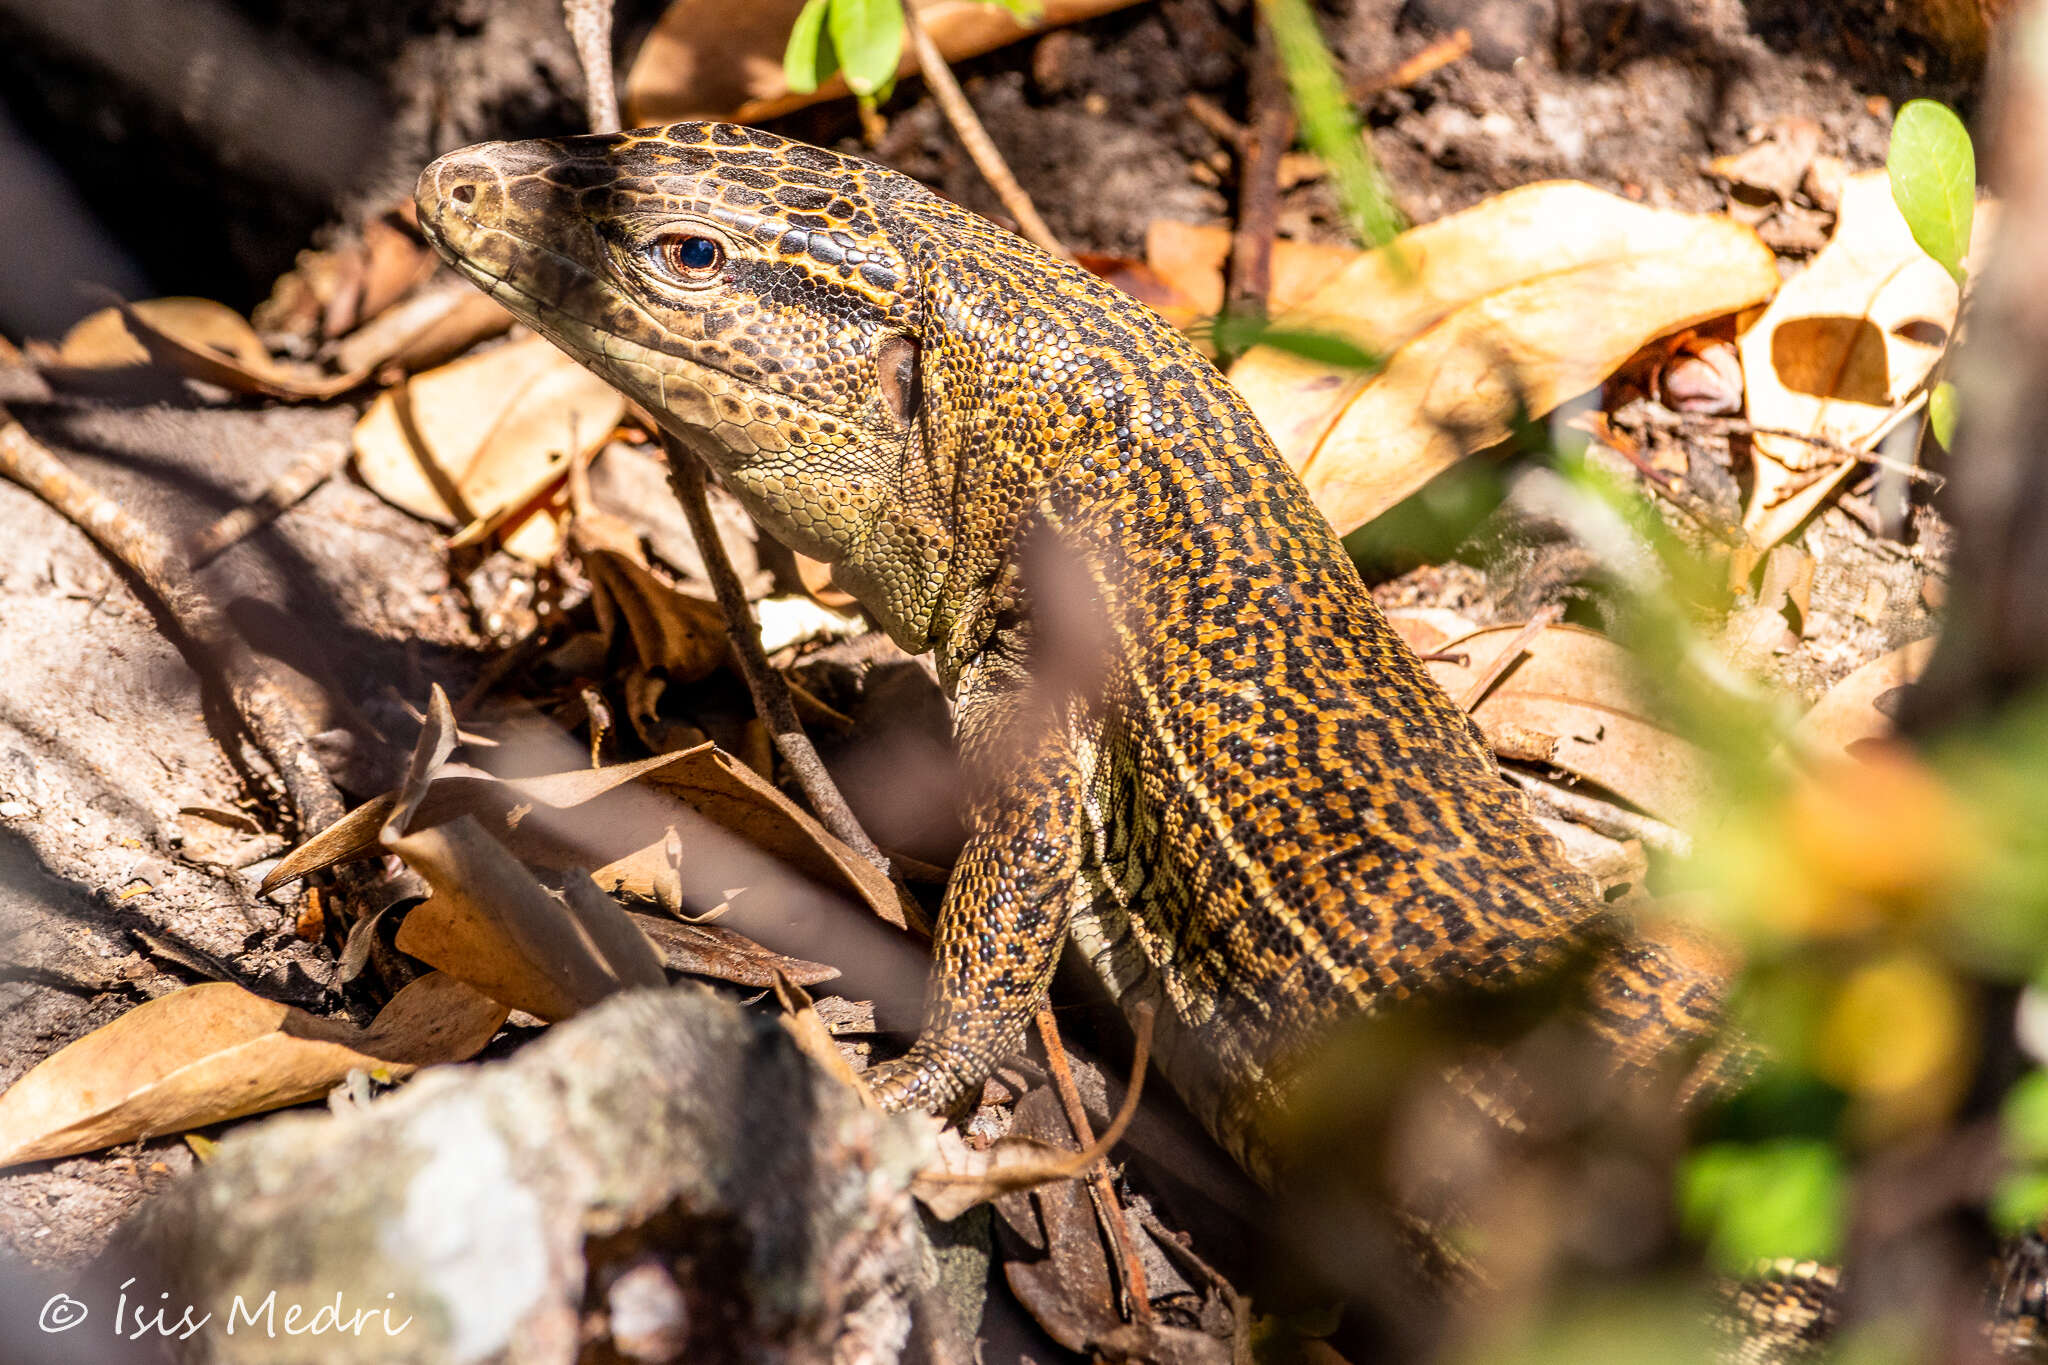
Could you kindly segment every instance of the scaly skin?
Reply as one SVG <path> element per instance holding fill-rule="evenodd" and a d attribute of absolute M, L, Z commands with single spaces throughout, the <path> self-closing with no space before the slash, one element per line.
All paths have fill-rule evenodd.
<path fill-rule="evenodd" d="M 969 840 L 942 906 L 926 1028 L 908 1055 L 873 1074 L 887 1103 L 946 1112 L 971 1096 L 1021 1034 L 1070 935 L 1125 1007 L 1158 1006 L 1161 1066 L 1194 1111 L 1255 1175 L 1273 1176 L 1269 1123 L 1308 1047 L 1335 1021 L 1409 998 L 1530 982 L 1611 935 L 1592 889 L 1530 817 L 1475 731 L 1379 614 L 1343 548 L 1240 397 L 1179 333 L 1130 297 L 884 169 L 743 127 L 681 124 L 633 133 L 474 147 L 429 166 L 417 191 L 421 224 L 455 267 L 705 455 L 766 529 L 823 561 L 906 650 L 935 650 L 970 777 Z M 1622 941 L 1589 992 L 1592 1018 L 1632 1054 L 1699 1039 L 1709 1028 L 1717 991 L 1661 953 Z"/>

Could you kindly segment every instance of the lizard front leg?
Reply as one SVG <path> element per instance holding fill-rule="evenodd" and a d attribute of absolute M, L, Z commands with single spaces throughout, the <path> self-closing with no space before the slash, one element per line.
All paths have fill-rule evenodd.
<path fill-rule="evenodd" d="M 1083 711 L 1073 704 L 1049 698 L 1025 680 L 1020 647 L 998 645 L 962 679 L 958 725 L 962 757 L 970 783 L 969 836 L 939 912 L 925 1024 L 910 1052 L 869 1072 L 870 1086 L 885 1108 L 949 1113 L 977 1093 L 1002 1056 L 1015 1049 L 1046 991 L 1065 942 L 1081 884 L 1085 829 L 1086 772 L 1076 744 Z"/>

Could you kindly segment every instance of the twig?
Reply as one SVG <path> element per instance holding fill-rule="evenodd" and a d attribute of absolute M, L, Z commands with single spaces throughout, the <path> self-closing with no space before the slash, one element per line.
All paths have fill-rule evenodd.
<path fill-rule="evenodd" d="M 1502 767 L 1505 777 L 1558 815 L 1584 825 L 1615 840 L 1638 839 L 1646 846 L 1682 858 L 1691 856 L 1693 845 L 1687 834 L 1663 822 L 1511 768 Z"/>
<path fill-rule="evenodd" d="M 1249 1304 L 1228 1279 L 1202 1258 L 1149 1209 L 1141 1207 L 1136 1212 L 1141 1226 L 1151 1235 L 1163 1254 L 1205 1278 L 1224 1298 L 1231 1308 L 1233 1320 L 1233 1365 L 1251 1365 Z"/>
<path fill-rule="evenodd" d="M 1369 75 L 1352 85 L 1348 92 L 1353 101 L 1361 103 L 1378 94 L 1414 85 L 1441 68 L 1461 59 L 1471 52 L 1472 40 L 1469 29 L 1460 28 L 1430 44 L 1389 70 Z"/>
<path fill-rule="evenodd" d="M 1051 254 L 1068 260 L 1072 257 L 1036 211 L 1035 206 L 1015 178 L 966 97 L 940 49 L 924 27 L 913 2 L 902 5 L 907 31 L 923 77 L 962 145 L 1023 236 Z"/>
<path fill-rule="evenodd" d="M 1238 145 L 1239 163 L 1238 221 L 1232 238 L 1227 296 L 1229 309 L 1259 317 L 1267 315 L 1271 283 L 1271 266 L 1280 200 L 1279 164 L 1294 138 L 1296 120 L 1267 25 L 1260 21 L 1249 86 L 1250 126 Z"/>
<path fill-rule="evenodd" d="M 1589 433 L 1601 446 L 1614 452 L 1629 462 L 1652 489 L 1724 545 L 1740 546 L 1747 537 L 1740 526 L 1724 517 L 1702 498 L 1682 487 L 1669 474 L 1659 469 L 1645 457 L 1635 436 L 1614 423 L 1606 414 L 1596 411 L 1582 414 L 1570 423 Z"/>
<path fill-rule="evenodd" d="M 622 126 L 616 97 L 611 47 L 613 0 L 562 0 L 566 26 L 571 36 L 586 81 L 585 103 L 587 120 L 593 133 L 617 132 Z"/>
<path fill-rule="evenodd" d="M 348 458 L 350 448 L 347 441 L 324 442 L 289 466 L 255 499 L 233 509 L 187 539 L 185 550 L 191 570 L 201 569 L 220 554 L 282 514 L 335 475 Z"/>
<path fill-rule="evenodd" d="M 309 835 L 337 821 L 345 811 L 338 792 L 316 758 L 290 706 L 217 606 L 193 581 L 179 551 L 69 469 L 0 407 L 0 472 L 34 493 L 79 528 L 153 594 L 187 640 L 192 664 L 222 685 L 245 730 L 277 772 L 301 834 Z"/>
<path fill-rule="evenodd" d="M 1106 1156 L 1092 1166 L 1087 1176 L 1100 1222 L 1106 1227 L 1117 1254 L 1129 1320 L 1148 1323 L 1153 1317 L 1147 1280 L 1110 1178 Z M 1081 1150 L 1094 1146 L 1095 1137 L 1080 1096 L 1051 1009 L 1041 1005 L 1036 1020 L 1054 1084 Z"/>
<path fill-rule="evenodd" d="M 1475 679 L 1459 702 L 1460 708 L 1468 713 L 1474 711 L 1513 664 L 1517 662 L 1535 638 L 1562 617 L 1564 609 L 1560 604 L 1552 603 L 1539 610 L 1532 617 Z"/>
<path fill-rule="evenodd" d="M 745 591 L 723 548 L 708 502 L 703 468 L 692 453 L 664 432 L 662 437 L 671 483 L 697 544 L 726 623 L 733 650 L 758 714 L 821 821 L 830 832 L 878 868 L 895 877 L 889 861 L 863 830 L 804 732 L 782 676 L 768 662 Z"/>
<path fill-rule="evenodd" d="M 1787 429 L 1757 425 L 1745 419 L 1713 416 L 1706 414 L 1673 412 L 1645 405 L 1642 416 L 1646 424 L 1676 430 L 1692 428 L 1719 435 L 1768 436 L 1796 441 L 1839 457 L 1891 470 L 1915 481 L 1929 484 L 1937 492 L 1947 481 L 1939 474 L 1883 456 L 1875 451 L 1847 445 L 1822 436 Z M 1924 391 L 1894 410 L 1877 430 L 1863 440 L 1873 446 L 1926 403 Z"/>

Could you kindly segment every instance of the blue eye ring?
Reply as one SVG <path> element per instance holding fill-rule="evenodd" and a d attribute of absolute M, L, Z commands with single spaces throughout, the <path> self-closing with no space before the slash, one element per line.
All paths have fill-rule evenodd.
<path fill-rule="evenodd" d="M 713 238 L 698 234 L 674 234 L 660 238 L 656 245 L 659 262 L 670 275 L 687 282 L 700 282 L 713 276 L 723 264 L 725 257 L 724 247 Z"/>

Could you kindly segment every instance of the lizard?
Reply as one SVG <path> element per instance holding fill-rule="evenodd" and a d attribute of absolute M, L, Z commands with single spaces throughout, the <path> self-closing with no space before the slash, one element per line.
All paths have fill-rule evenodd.
<path fill-rule="evenodd" d="M 1380 612 L 1342 544 L 1243 399 L 1185 336 L 1136 299 L 891 170 L 744 126 L 682 123 L 616 134 L 483 144 L 438 159 L 421 174 L 416 196 L 422 230 L 460 274 L 627 395 L 711 468 L 771 535 L 818 560 L 906 651 L 930 651 L 955 708 L 970 834 L 940 905 L 925 1026 L 908 1052 L 868 1073 L 884 1107 L 947 1113 L 970 1101 L 1026 1029 L 1068 941 L 1128 1011 L 1154 1011 L 1160 1069 L 1221 1144 L 1263 1184 L 1277 1178 L 1275 1124 L 1315 1043 L 1341 1021 L 1465 991 L 1508 991 L 1591 955 L 1584 1007 L 1623 1058 L 1652 1058 L 1710 1035 L 1720 983 L 1622 929 L 1499 770 L 1483 738 Z"/>

